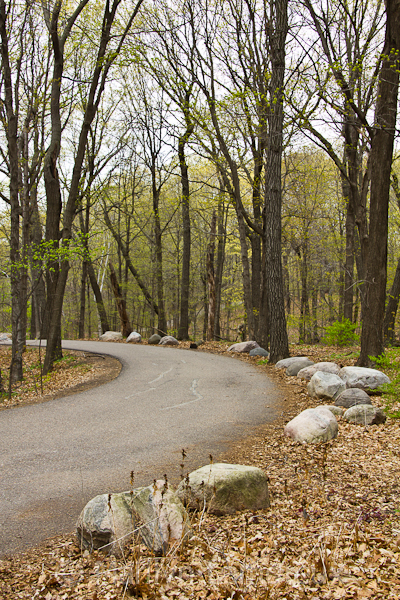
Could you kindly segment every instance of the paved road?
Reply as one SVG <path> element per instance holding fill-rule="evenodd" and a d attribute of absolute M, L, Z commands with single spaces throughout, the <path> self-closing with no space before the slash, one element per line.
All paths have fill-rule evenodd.
<path fill-rule="evenodd" d="M 185 448 L 188 454 L 185 471 L 207 464 L 210 452 L 215 458 L 233 441 L 250 433 L 253 427 L 273 418 L 279 403 L 279 391 L 266 377 L 251 365 L 228 357 L 172 348 L 93 342 L 68 341 L 63 343 L 64 348 L 98 352 L 116 357 L 123 364 L 119 377 L 109 383 L 85 392 L 39 404 L 0 411 L 0 555 L 26 549 L 51 536 L 72 531 L 79 513 L 88 500 L 99 493 L 123 491 L 130 488 L 130 472 L 135 471 L 135 486 L 147 484 L 167 473 L 171 481 L 179 481 L 181 449 Z"/>

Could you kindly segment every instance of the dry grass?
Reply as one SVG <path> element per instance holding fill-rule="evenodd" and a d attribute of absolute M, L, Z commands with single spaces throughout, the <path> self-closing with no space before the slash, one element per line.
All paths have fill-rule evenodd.
<path fill-rule="evenodd" d="M 194 536 L 185 547 L 171 548 L 167 557 L 155 558 L 143 547 L 134 545 L 122 560 L 99 553 L 82 554 L 73 537 L 50 540 L 41 548 L 0 562 L 0 598 L 87 599 L 95 600 L 133 597 L 152 599 L 223 598 L 309 600 L 351 598 L 400 599 L 400 509 L 399 504 L 400 480 L 400 422 L 389 418 L 385 425 L 365 428 L 339 420 L 339 437 L 323 446 L 306 446 L 292 442 L 283 436 L 283 425 L 303 409 L 316 404 L 306 394 L 305 384 L 296 378 L 290 378 L 269 365 L 258 365 L 283 389 L 285 400 L 281 416 L 272 424 L 261 426 L 253 437 L 237 442 L 221 460 L 262 467 L 270 479 L 271 508 L 265 511 L 240 513 L 234 516 L 216 517 L 208 514 L 200 521 L 198 515 L 192 515 Z M 307 354 L 315 361 L 328 359 L 337 349 L 295 347 L 291 354 Z M 225 352 L 224 344 L 201 346 L 202 351 Z M 339 357 L 342 364 L 353 364 L 352 352 Z M 384 400 L 374 395 L 373 404 L 382 405 Z M 257 359 L 236 357 L 257 364 Z"/>

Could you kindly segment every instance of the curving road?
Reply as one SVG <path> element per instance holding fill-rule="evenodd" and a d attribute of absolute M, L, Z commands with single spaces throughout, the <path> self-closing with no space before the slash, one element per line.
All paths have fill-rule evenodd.
<path fill-rule="evenodd" d="M 229 357 L 173 348 L 94 342 L 65 341 L 62 346 L 67 349 L 85 350 L 113 356 L 122 362 L 121 374 L 115 380 L 85 392 L 39 404 L 0 411 L 0 555 L 9 554 L 31 547 L 51 536 L 72 531 L 81 509 L 89 499 L 100 493 L 122 491 L 130 488 L 130 472 L 135 472 L 134 486 L 146 485 L 166 473 L 171 481 L 179 480 L 182 447 L 187 451 L 185 472 L 206 464 L 210 453 L 216 458 L 233 441 L 250 433 L 253 427 L 274 418 L 280 398 L 278 389 L 260 372 L 252 366 Z"/>

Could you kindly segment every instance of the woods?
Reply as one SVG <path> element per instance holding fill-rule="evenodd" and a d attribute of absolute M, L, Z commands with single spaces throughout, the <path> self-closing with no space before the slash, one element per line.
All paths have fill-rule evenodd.
<path fill-rule="evenodd" d="M 314 343 L 324 339 L 327 326 L 347 320 L 361 333 L 360 365 L 369 366 L 396 339 L 399 287 L 397 106 L 400 39 L 400 1 L 317 2 L 286 0 L 229 0 L 213 3 L 181 0 L 172 7 L 162 0 L 132 4 L 119 0 L 62 2 L 62 1 L 0 0 L 1 69 L 0 76 L 1 167 L 0 330 L 13 333 L 12 380 L 22 378 L 23 351 L 27 336 L 48 340 L 43 372 L 47 373 L 61 352 L 61 338 L 94 337 L 108 329 L 175 335 L 179 339 L 255 339 L 270 351 L 271 363 L 288 356 L 290 342 Z"/>

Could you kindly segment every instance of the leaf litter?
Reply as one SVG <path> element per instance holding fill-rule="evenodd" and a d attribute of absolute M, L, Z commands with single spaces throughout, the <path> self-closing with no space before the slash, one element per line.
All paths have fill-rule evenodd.
<path fill-rule="evenodd" d="M 254 435 L 236 443 L 219 460 L 257 466 L 263 469 L 269 479 L 271 507 L 262 511 L 247 511 L 231 516 L 218 517 L 208 513 L 191 515 L 193 536 L 185 546 L 172 546 L 165 557 L 155 557 L 135 539 L 123 557 L 117 558 L 98 552 L 81 551 L 73 534 L 48 540 L 41 546 L 27 552 L 0 560 L 0 599 L 41 599 L 50 600 L 77 599 L 104 600 L 121 598 L 166 599 L 207 598 L 211 600 L 223 598 L 244 599 L 330 600 L 371 598 L 395 600 L 400 598 L 400 422 L 389 418 L 384 425 L 365 428 L 339 420 L 339 437 L 323 445 L 304 445 L 291 441 L 283 435 L 283 425 L 301 411 L 317 403 L 306 394 L 306 383 L 296 377 L 287 377 L 273 366 L 258 364 L 280 387 L 284 395 L 284 409 L 275 421 L 259 427 Z M 305 353 L 315 361 L 326 360 L 333 349 L 307 347 Z M 225 353 L 227 345 L 210 343 L 202 345 L 199 351 Z M 257 364 L 259 357 L 235 355 L 237 359 Z M 383 398 L 374 395 L 372 404 L 384 406 Z M 353 364 L 353 358 L 341 358 L 344 364 Z"/>

